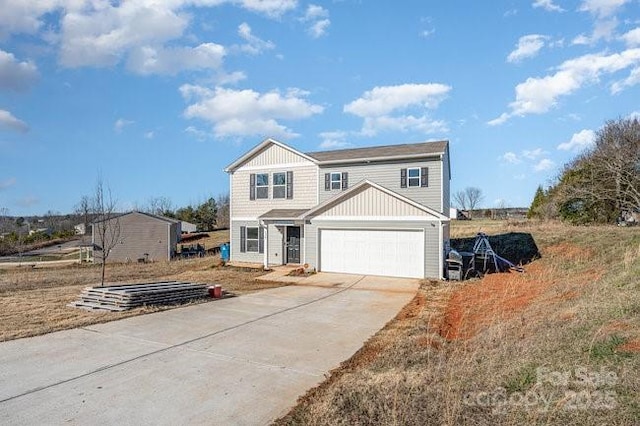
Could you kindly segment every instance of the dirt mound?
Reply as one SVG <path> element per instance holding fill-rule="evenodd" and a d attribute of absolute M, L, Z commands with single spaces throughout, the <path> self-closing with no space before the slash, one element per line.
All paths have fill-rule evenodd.
<path fill-rule="evenodd" d="M 541 257 L 539 250 L 531 234 L 519 232 L 508 233 L 488 236 L 488 240 L 495 253 L 517 265 L 522 264 L 527 264 L 536 259 Z M 463 238 L 451 239 L 450 243 L 452 248 L 458 251 L 472 252 L 475 240 L 475 236 L 470 238 Z"/>

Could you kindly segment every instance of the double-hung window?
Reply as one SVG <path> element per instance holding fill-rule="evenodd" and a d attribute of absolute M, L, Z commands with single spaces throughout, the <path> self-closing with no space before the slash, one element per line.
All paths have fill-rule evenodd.
<path fill-rule="evenodd" d="M 332 191 L 333 190 L 340 189 L 342 188 L 342 182 L 341 173 L 333 172 L 335 173 L 331 173 L 331 178 L 330 182 Z"/>
<path fill-rule="evenodd" d="M 259 252 L 259 227 L 246 227 L 246 252 Z"/>
<path fill-rule="evenodd" d="M 411 187 L 420 187 L 421 185 L 421 169 L 419 168 L 408 168 L 407 170 L 408 186 Z"/>
<path fill-rule="evenodd" d="M 260 174 L 256 174 L 256 179 L 255 192 L 256 190 L 255 199 L 269 199 L 269 173 L 262 173 Z"/>
<path fill-rule="evenodd" d="M 282 199 L 286 198 L 287 178 L 287 173 L 283 172 L 279 172 L 277 173 L 273 173 L 273 199 Z"/>

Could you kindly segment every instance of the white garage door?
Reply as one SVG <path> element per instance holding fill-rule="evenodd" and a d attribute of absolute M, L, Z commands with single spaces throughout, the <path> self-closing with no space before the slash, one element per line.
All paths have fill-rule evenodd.
<path fill-rule="evenodd" d="M 424 231 L 402 230 L 320 230 L 320 271 L 403 277 L 423 278 L 425 261 L 424 254 Z"/>

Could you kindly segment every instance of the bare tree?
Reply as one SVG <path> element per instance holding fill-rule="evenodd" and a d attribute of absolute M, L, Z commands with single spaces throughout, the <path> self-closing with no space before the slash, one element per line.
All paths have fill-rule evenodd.
<path fill-rule="evenodd" d="M 471 211 L 475 210 L 483 199 L 484 198 L 481 189 L 474 187 L 468 187 L 463 190 L 458 191 L 453 195 L 454 203 L 462 210 L 466 210 Z"/>
<path fill-rule="evenodd" d="M 229 194 L 223 194 L 218 196 L 217 203 L 217 208 L 216 226 L 219 228 L 229 228 L 230 220 L 229 216 L 230 210 L 230 199 Z"/>
<path fill-rule="evenodd" d="M 149 198 L 147 207 L 142 210 L 155 215 L 168 216 L 173 215 L 173 206 L 171 200 L 167 197 L 161 196 Z"/>
<path fill-rule="evenodd" d="M 91 200 L 89 196 L 84 195 L 76 205 L 75 210 L 76 215 L 80 216 L 81 220 L 84 225 L 84 231 L 85 233 L 89 231 L 89 228 L 91 216 Z"/>
<path fill-rule="evenodd" d="M 101 286 L 104 286 L 106 263 L 111 251 L 119 241 L 120 235 L 120 225 L 116 209 L 116 202 L 112 197 L 110 189 L 105 190 L 103 182 L 99 179 L 95 187 L 94 197 L 92 201 L 92 211 L 95 218 L 93 225 L 94 244 L 99 254 L 98 258 L 101 260 Z"/>

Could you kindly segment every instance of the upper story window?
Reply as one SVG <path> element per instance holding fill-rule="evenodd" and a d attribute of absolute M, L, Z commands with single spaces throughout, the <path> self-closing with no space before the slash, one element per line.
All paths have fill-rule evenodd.
<path fill-rule="evenodd" d="M 333 190 L 337 189 L 341 189 L 342 186 L 341 173 L 331 173 L 331 189 Z"/>
<path fill-rule="evenodd" d="M 262 173 L 260 174 L 256 174 L 255 197 L 257 199 L 268 199 L 269 195 L 269 173 Z"/>
<path fill-rule="evenodd" d="M 273 199 L 282 199 L 286 198 L 287 178 L 287 173 L 283 172 L 273 173 Z"/>
<path fill-rule="evenodd" d="M 408 182 L 408 186 L 411 187 L 418 187 L 420 186 L 421 178 L 421 172 L 420 168 L 409 168 L 408 170 L 407 168 Z"/>
<path fill-rule="evenodd" d="M 402 168 L 400 171 L 400 188 L 428 187 L 428 167 L 413 167 L 411 168 Z"/>

